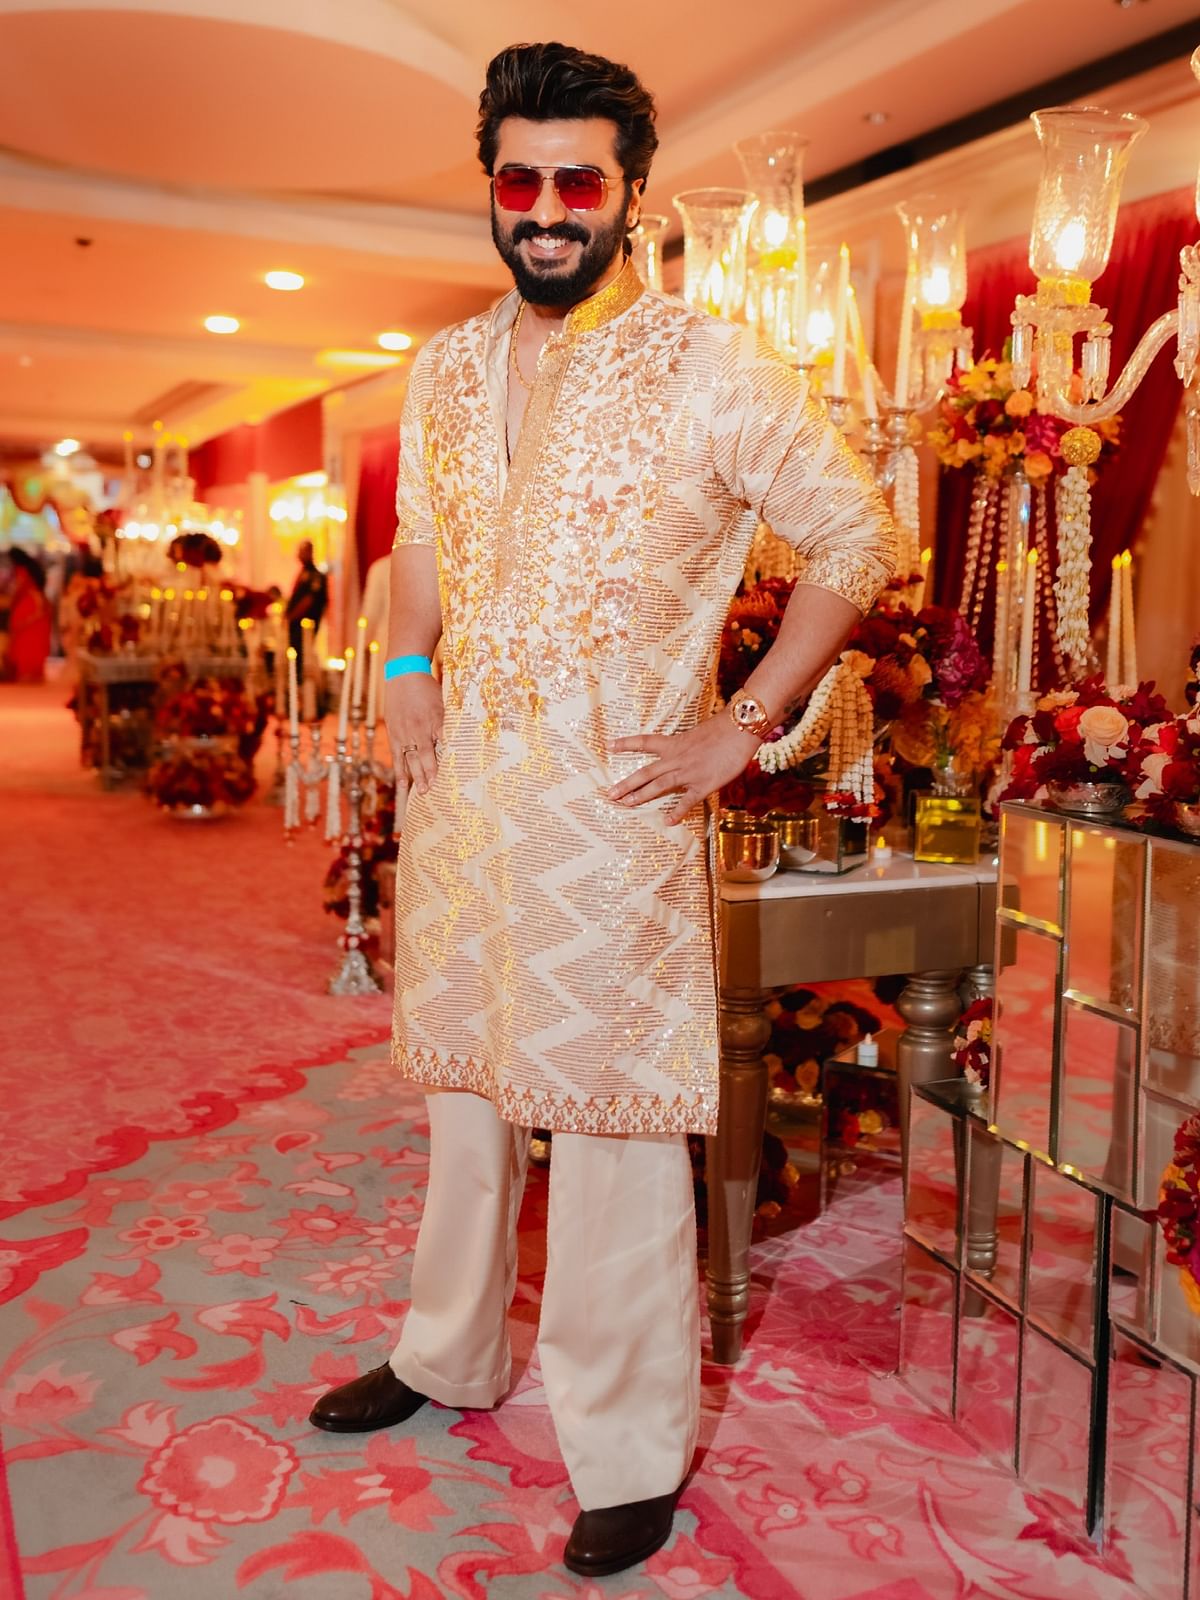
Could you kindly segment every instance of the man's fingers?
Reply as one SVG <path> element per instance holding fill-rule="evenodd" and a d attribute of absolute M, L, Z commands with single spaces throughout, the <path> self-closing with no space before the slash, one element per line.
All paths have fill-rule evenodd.
<path fill-rule="evenodd" d="M 610 748 L 617 753 L 644 753 L 661 756 L 669 747 L 672 737 L 649 733 L 615 739 Z"/>
<path fill-rule="evenodd" d="M 675 806 L 671 813 L 665 819 L 668 825 L 677 825 L 683 823 L 686 819 L 688 814 L 701 797 L 697 791 L 685 790 L 678 798 Z"/>
<path fill-rule="evenodd" d="M 437 767 L 437 760 L 433 743 L 427 743 L 419 746 L 411 746 L 405 749 L 404 757 L 411 775 L 413 786 L 418 794 L 426 793 L 436 777 Z"/>
<path fill-rule="evenodd" d="M 652 768 L 645 768 L 625 785 L 620 786 L 622 794 L 614 792 L 612 796 L 619 803 L 629 806 L 637 806 L 666 795 L 678 792 L 681 786 L 678 775 L 660 767 L 657 772 Z"/>
<path fill-rule="evenodd" d="M 662 761 L 654 761 L 639 768 L 627 778 L 610 787 L 606 792 L 608 799 L 619 802 L 635 792 L 648 782 L 661 775 L 664 770 Z"/>

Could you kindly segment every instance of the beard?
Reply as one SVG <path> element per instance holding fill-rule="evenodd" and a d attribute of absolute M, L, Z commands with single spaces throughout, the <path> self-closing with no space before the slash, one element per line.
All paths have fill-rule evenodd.
<path fill-rule="evenodd" d="M 566 221 L 545 228 L 530 218 L 517 222 L 509 231 L 502 228 L 494 201 L 491 210 L 492 235 L 497 251 L 513 275 L 517 290 L 523 299 L 536 305 L 570 307 L 585 299 L 623 247 L 627 230 L 625 207 L 604 227 L 591 231 L 578 222 Z M 575 242 L 582 246 L 576 266 L 568 272 L 554 260 L 532 263 L 523 257 L 518 248 L 523 241 L 540 235 Z"/>

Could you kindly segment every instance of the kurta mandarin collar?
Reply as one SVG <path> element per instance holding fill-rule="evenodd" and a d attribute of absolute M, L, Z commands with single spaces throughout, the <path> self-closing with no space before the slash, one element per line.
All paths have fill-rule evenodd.
<path fill-rule="evenodd" d="M 631 261 L 627 260 L 622 270 L 596 293 L 574 306 L 566 316 L 560 335 L 570 337 L 601 328 L 629 310 L 643 295 L 645 287 Z M 492 347 L 510 333 L 523 300 L 517 290 L 513 289 L 501 299 L 492 312 L 488 332 L 488 342 Z"/>

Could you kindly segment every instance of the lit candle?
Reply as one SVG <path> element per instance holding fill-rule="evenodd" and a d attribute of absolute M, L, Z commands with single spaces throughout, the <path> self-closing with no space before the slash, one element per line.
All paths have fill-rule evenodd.
<path fill-rule="evenodd" d="M 367 617 L 361 615 L 357 620 L 357 644 L 354 654 L 354 669 L 352 695 L 352 703 L 356 712 L 360 712 L 362 708 L 363 687 L 367 653 L 366 646 Z"/>
<path fill-rule="evenodd" d="M 1122 664 L 1121 659 L 1123 567 L 1122 557 L 1118 555 L 1112 558 L 1112 575 L 1109 606 L 1105 677 L 1106 686 L 1111 690 L 1121 681 Z"/>
<path fill-rule="evenodd" d="M 918 611 L 924 606 L 927 589 L 928 576 L 933 553 L 931 548 L 927 547 L 920 552 L 920 574 L 915 587 L 913 603 L 913 610 Z"/>
<path fill-rule="evenodd" d="M 370 661 L 368 677 L 368 693 L 366 722 L 369 735 L 374 733 L 377 717 L 377 708 L 379 701 L 379 683 L 381 671 L 381 658 L 379 641 L 373 639 L 370 644 Z"/>
<path fill-rule="evenodd" d="M 807 361 L 807 264 L 806 219 L 802 216 L 797 223 L 797 279 L 795 297 L 797 360 L 802 364 Z"/>
<path fill-rule="evenodd" d="M 911 263 L 905 281 L 901 308 L 893 399 L 895 407 L 907 408 L 909 396 L 913 311 L 915 295 L 915 274 Z"/>
<path fill-rule="evenodd" d="M 878 415 L 874 381 L 856 294 L 852 285 L 849 294 L 849 310 L 852 336 L 854 343 L 856 363 L 858 367 L 862 392 L 863 409 L 866 416 L 873 419 Z"/>
<path fill-rule="evenodd" d="M 297 654 L 295 648 L 289 647 L 287 651 L 288 671 L 288 697 L 290 730 L 293 737 L 298 736 L 299 730 L 298 686 L 297 675 Z"/>
<path fill-rule="evenodd" d="M 1132 556 L 1128 549 L 1123 552 L 1121 559 L 1121 625 L 1123 666 L 1121 683 L 1136 687 L 1139 678 L 1137 657 L 1135 616 L 1132 580 Z"/>
<path fill-rule="evenodd" d="M 1020 642 L 1018 660 L 1018 693 L 1028 694 L 1032 686 L 1032 661 L 1037 591 L 1037 567 L 1038 553 L 1035 547 L 1027 552 Z"/>
<path fill-rule="evenodd" d="M 303 685 L 303 716 L 306 723 L 314 723 L 317 719 L 317 707 L 316 684 L 313 678 L 306 676 Z"/>
<path fill-rule="evenodd" d="M 345 665 L 343 673 L 337 736 L 342 741 L 347 739 L 352 677 L 357 668 L 357 659 L 353 647 L 345 651 Z"/>
<path fill-rule="evenodd" d="M 848 246 L 844 243 L 840 246 L 835 310 L 834 353 L 831 380 L 831 391 L 834 397 L 845 396 L 845 369 L 847 336 L 849 320 L 849 286 L 850 256 Z"/>
<path fill-rule="evenodd" d="M 998 561 L 996 569 L 997 577 L 996 606 L 993 647 L 993 679 L 1001 704 L 1004 704 L 1004 685 L 1008 682 L 1009 666 L 1009 595 L 1008 562 L 1002 559 Z"/>

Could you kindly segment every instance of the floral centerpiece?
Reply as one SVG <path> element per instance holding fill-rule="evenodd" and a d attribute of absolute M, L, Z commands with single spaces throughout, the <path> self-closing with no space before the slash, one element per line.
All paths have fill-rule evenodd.
<path fill-rule="evenodd" d="M 217 566 L 223 557 L 222 545 L 210 534 L 201 530 L 192 530 L 179 533 L 172 540 L 167 550 L 168 560 L 175 564 L 198 569 L 208 565 Z"/>
<path fill-rule="evenodd" d="M 1048 800 L 1065 787 L 1081 785 L 1113 785 L 1125 790 L 1140 772 L 1143 756 L 1149 752 L 1148 730 L 1170 719 L 1167 705 L 1152 683 L 1141 683 L 1136 690 L 1118 688 L 1110 692 L 1097 674 L 1071 689 L 1055 689 L 1037 700 L 1033 714 L 1015 717 L 1004 735 L 1004 748 L 1012 752 L 1012 776 L 1000 799 Z"/>
<path fill-rule="evenodd" d="M 1178 1269 L 1182 1291 L 1192 1311 L 1200 1316 L 1200 1115 L 1193 1115 L 1185 1120 L 1175 1135 L 1173 1160 L 1162 1175 L 1158 1216 L 1165 1240 L 1167 1262 Z"/>
<path fill-rule="evenodd" d="M 233 750 L 223 748 L 199 749 L 171 748 L 153 764 L 147 776 L 146 788 L 149 796 L 156 804 L 176 815 L 217 816 L 249 800 L 256 786 L 251 767 Z"/>
<path fill-rule="evenodd" d="M 989 997 L 975 1000 L 960 1016 L 953 1042 L 953 1063 L 966 1082 L 976 1089 L 986 1089 L 990 1082 L 990 1075 L 994 1001 Z"/>
<path fill-rule="evenodd" d="M 107 577 L 77 579 L 71 586 L 70 599 L 78 620 L 77 639 L 83 648 L 94 654 L 107 654 L 138 643 L 141 631 L 141 620 L 133 608 L 132 587 L 127 583 L 116 583 Z"/>
<path fill-rule="evenodd" d="M 1131 767 L 1130 778 L 1134 785 L 1135 805 L 1130 820 L 1181 830 L 1192 836 L 1200 834 L 1200 710 L 1193 708 L 1190 712 L 1146 729 Z"/>
<path fill-rule="evenodd" d="M 202 679 L 189 683 L 182 663 L 168 662 L 163 664 L 155 725 L 163 749 L 147 775 L 147 792 L 158 805 L 183 815 L 219 814 L 246 801 L 255 790 L 252 762 L 265 726 L 265 716 L 237 680 Z"/>

